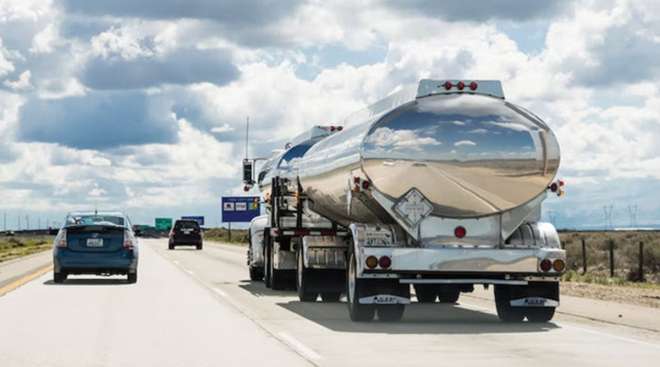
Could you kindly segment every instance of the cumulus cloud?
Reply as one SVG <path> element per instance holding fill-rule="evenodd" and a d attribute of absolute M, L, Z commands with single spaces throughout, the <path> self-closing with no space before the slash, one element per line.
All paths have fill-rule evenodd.
<path fill-rule="evenodd" d="M 167 84 L 188 84 L 206 82 L 221 85 L 226 84 L 234 80 L 239 76 L 239 72 L 232 62 L 230 53 L 225 50 L 178 49 L 167 54 L 138 56 L 129 59 L 119 58 L 94 58 L 87 62 L 81 74 L 81 81 L 87 86 L 94 89 L 138 89 Z"/>
<path fill-rule="evenodd" d="M 539 18 L 549 18 L 565 11 L 570 2 L 566 0 L 540 0 L 534 1 L 516 0 L 484 1 L 477 3 L 461 1 L 410 0 L 406 1 L 385 0 L 384 3 L 393 8 L 407 11 L 421 15 L 435 16 L 452 21 L 485 21 L 491 19 L 505 19 L 522 21 Z"/>
<path fill-rule="evenodd" d="M 106 149 L 124 145 L 155 143 L 171 143 L 176 141 L 176 123 L 167 109 L 160 105 L 158 100 L 141 92 L 111 93 L 96 92 L 89 95 L 52 100 L 44 100 L 33 98 L 22 106 L 18 136 L 21 140 L 62 144 L 70 147 L 86 149 Z"/>
<path fill-rule="evenodd" d="M 475 146 L 478 144 L 470 140 L 461 140 L 454 143 L 454 146 L 458 147 L 461 146 Z"/>

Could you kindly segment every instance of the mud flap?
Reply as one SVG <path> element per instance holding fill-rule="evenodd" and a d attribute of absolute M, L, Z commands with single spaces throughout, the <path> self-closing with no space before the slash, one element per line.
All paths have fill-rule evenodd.
<path fill-rule="evenodd" d="M 377 305 L 394 304 L 410 304 L 411 302 L 409 298 L 399 296 L 395 295 L 383 294 L 374 295 L 360 298 L 359 301 L 360 304 L 373 304 Z"/>
<path fill-rule="evenodd" d="M 514 299 L 510 301 L 510 306 L 513 307 L 559 307 L 559 302 L 555 300 L 541 297 L 527 297 L 525 298 Z"/>

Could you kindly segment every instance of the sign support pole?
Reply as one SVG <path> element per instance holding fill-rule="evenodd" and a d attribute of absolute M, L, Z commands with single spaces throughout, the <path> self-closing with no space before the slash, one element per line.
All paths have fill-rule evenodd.
<path fill-rule="evenodd" d="M 231 242 L 231 222 L 228 222 L 228 242 Z"/>

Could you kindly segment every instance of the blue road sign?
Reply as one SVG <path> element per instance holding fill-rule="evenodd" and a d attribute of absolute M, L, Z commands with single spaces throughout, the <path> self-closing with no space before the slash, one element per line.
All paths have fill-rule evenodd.
<path fill-rule="evenodd" d="M 250 222 L 255 217 L 260 215 L 260 198 L 253 196 L 246 196 L 242 197 L 222 197 L 222 222 Z"/>
<path fill-rule="evenodd" d="M 204 222 L 205 218 L 204 216 L 182 216 L 181 219 L 184 220 L 192 220 L 197 221 L 200 226 L 204 226 Z"/>

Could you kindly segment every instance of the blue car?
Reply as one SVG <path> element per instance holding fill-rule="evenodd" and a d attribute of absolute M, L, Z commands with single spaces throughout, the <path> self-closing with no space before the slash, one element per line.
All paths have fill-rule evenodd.
<path fill-rule="evenodd" d="M 122 275 L 127 275 L 129 283 L 137 283 L 138 251 L 138 244 L 128 217 L 118 212 L 80 212 L 68 214 L 64 225 L 59 231 L 55 239 L 53 249 L 54 272 L 53 279 L 55 283 L 63 283 L 69 274 Z"/>

